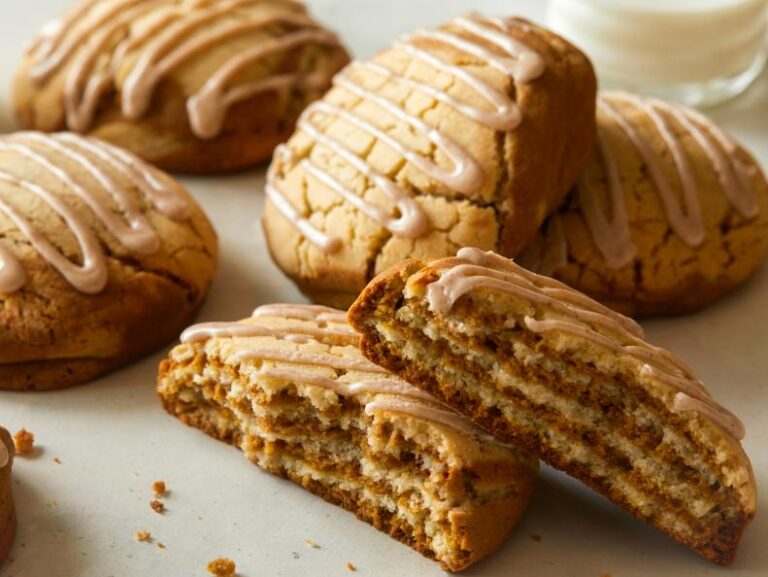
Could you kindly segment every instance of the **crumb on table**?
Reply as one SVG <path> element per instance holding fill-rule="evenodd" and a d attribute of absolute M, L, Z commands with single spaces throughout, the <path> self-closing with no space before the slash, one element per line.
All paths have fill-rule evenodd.
<path fill-rule="evenodd" d="M 208 572 L 217 577 L 234 577 L 236 570 L 236 565 L 231 559 L 225 558 L 217 558 L 208 563 L 207 568 Z"/>
<path fill-rule="evenodd" d="M 62 464 L 62 462 L 59 457 L 54 457 L 53 460 L 54 463 L 58 464 Z"/>
<path fill-rule="evenodd" d="M 157 500 L 154 500 L 150 502 L 151 509 L 152 508 L 156 513 L 160 514 L 164 514 L 166 510 L 165 506 L 161 501 Z"/>
<path fill-rule="evenodd" d="M 319 549 L 320 545 L 314 541 L 310 539 L 305 539 L 305 544 L 309 547 L 315 549 Z"/>
<path fill-rule="evenodd" d="M 137 531 L 135 537 L 136 535 L 136 540 L 140 542 L 150 542 L 152 541 L 152 537 L 150 532 L 144 531 Z"/>
<path fill-rule="evenodd" d="M 155 481 L 152 486 L 152 490 L 156 497 L 162 497 L 166 496 L 168 492 L 166 483 L 163 481 Z"/>
<path fill-rule="evenodd" d="M 26 455 L 32 452 L 34 448 L 35 438 L 34 434 L 24 428 L 23 428 L 15 434 L 13 438 L 15 449 L 17 455 Z"/>
<path fill-rule="evenodd" d="M 352 562 L 348 562 L 346 566 L 348 571 L 353 572 L 357 571 L 357 569 L 356 567 Z"/>
<path fill-rule="evenodd" d="M 157 548 L 160 549 L 165 549 L 166 547 L 163 542 L 158 542 L 157 544 Z"/>
<path fill-rule="evenodd" d="M 541 542 L 542 540 L 542 539 L 541 535 L 534 533 L 530 535 L 531 540 L 535 542 Z"/>

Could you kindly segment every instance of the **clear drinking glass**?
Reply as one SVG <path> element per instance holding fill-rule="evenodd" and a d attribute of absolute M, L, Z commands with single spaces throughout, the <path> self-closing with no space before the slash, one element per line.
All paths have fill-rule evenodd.
<path fill-rule="evenodd" d="M 574 42 L 590 56 L 599 73 L 601 88 L 619 88 L 678 101 L 691 106 L 713 106 L 740 94 L 760 75 L 768 58 L 768 0 L 549 0 L 548 19 L 551 27 Z"/>

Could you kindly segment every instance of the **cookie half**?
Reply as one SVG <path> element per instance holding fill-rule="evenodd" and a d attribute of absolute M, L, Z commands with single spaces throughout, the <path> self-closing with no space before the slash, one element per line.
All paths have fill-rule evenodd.
<path fill-rule="evenodd" d="M 180 184 L 131 154 L 99 140 L 67 133 L 47 134 L 27 132 L 0 137 L 0 327 L 0 389 L 54 389 L 87 381 L 169 343 L 190 323 L 205 298 L 215 270 L 217 258 L 217 236 L 201 208 Z"/>
<path fill-rule="evenodd" d="M 14 502 L 12 492 L 12 484 L 11 473 L 14 455 L 14 444 L 9 432 L 0 426 L 0 565 L 7 556 L 14 542 L 17 529 L 17 522 Z"/>
<path fill-rule="evenodd" d="M 331 77 L 350 60 L 336 36 L 316 22 L 297 0 L 246 0 L 194 1 L 168 0 L 80 0 L 71 10 L 45 26 L 29 46 L 17 74 L 14 89 L 15 114 L 24 128 L 49 132 L 68 130 L 99 137 L 128 149 L 159 167 L 176 172 L 209 173 L 237 169 L 267 160 L 277 144 L 289 138 L 299 113 L 307 104 L 320 97 L 329 87 Z"/>
<path fill-rule="evenodd" d="M 270 472 L 288 478 L 330 502 L 350 510 L 360 518 L 453 571 L 463 569 L 499 547 L 528 505 L 538 468 L 536 459 L 496 440 L 436 400 L 364 359 L 358 348 L 359 336 L 346 324 L 344 312 L 317 306 L 271 305 L 257 309 L 251 318 L 236 323 L 209 323 L 191 327 L 160 367 L 158 393 L 166 410 L 187 424 L 240 448 L 251 461 Z"/>
<path fill-rule="evenodd" d="M 623 93 L 611 92 L 600 95 L 598 110 L 598 145 L 588 166 L 564 204 L 549 219 L 518 261 L 529 269 L 557 278 L 627 315 L 642 316 L 687 313 L 704 307 L 748 279 L 759 268 L 768 250 L 768 183 L 758 163 L 740 144 L 699 113 L 679 105 Z"/>
<path fill-rule="evenodd" d="M 419 30 L 400 39 L 371 60 L 352 63 L 334 78 L 334 88 L 320 101 L 309 107 L 299 120 L 297 132 L 286 145 L 277 149 L 268 175 L 263 226 L 274 261 L 313 301 L 345 309 L 374 275 L 406 257 L 433 258 L 453 255 L 461 246 L 476 246 L 514 256 L 534 235 L 545 217 L 558 206 L 586 163 L 595 136 L 595 78 L 590 62 L 579 50 L 547 30 L 519 18 L 494 19 L 473 15 L 454 20 L 437 29 Z"/>
<path fill-rule="evenodd" d="M 756 487 L 750 463 L 739 442 L 745 433 L 741 422 L 712 398 L 687 365 L 666 351 L 647 343 L 638 324 L 557 281 L 531 273 L 495 254 L 467 248 L 454 257 L 427 264 L 412 260 L 387 272 L 371 283 L 348 313 L 351 324 L 363 333 L 361 348 L 366 357 L 441 400 L 504 440 L 513 443 L 584 482 L 639 518 L 649 522 L 709 560 L 723 564 L 733 560 L 741 534 L 756 512 Z"/>

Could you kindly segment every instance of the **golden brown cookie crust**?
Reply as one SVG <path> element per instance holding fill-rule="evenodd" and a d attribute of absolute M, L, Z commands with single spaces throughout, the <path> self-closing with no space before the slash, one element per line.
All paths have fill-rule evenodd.
<path fill-rule="evenodd" d="M 548 331 L 536 343 L 518 330 L 521 315 L 540 319 L 547 302 L 531 300 L 521 295 L 484 287 L 461 295 L 448 313 L 428 310 L 426 288 L 439 279 L 452 265 L 409 261 L 393 267 L 369 284 L 349 312 L 350 323 L 363 334 L 360 347 L 366 357 L 444 402 L 479 425 L 586 483 L 641 519 L 654 524 L 675 539 L 716 564 L 727 564 L 733 561 L 741 537 L 756 512 L 756 487 L 751 465 L 737 438 L 738 420 L 731 415 L 715 422 L 703 413 L 682 418 L 679 412 L 665 408 L 676 404 L 679 390 L 650 381 L 629 386 L 628 358 L 590 342 L 590 337 L 558 330 Z M 604 395 L 600 370 L 614 371 L 614 379 L 627 387 L 621 394 L 625 399 L 637 395 L 663 414 L 665 423 L 655 433 L 646 421 L 629 425 L 638 409 L 620 411 L 616 398 Z M 675 500 L 653 489 L 669 460 L 677 466 L 680 449 L 668 440 L 681 433 L 686 443 L 694 443 L 697 460 L 679 466 L 673 477 L 691 485 Z M 560 388 L 557 377 L 545 376 L 554 363 L 563 363 L 561 375 L 576 365 L 583 385 L 570 381 Z M 606 443 L 607 433 L 643 446 L 633 454 L 638 466 L 614 456 L 626 449 L 623 441 Z M 598 412 L 592 428 L 584 428 L 582 411 L 593 402 Z M 700 499 L 713 498 L 718 491 L 716 514 L 697 510 Z M 696 467 L 716 472 L 718 483 L 713 484 L 709 475 L 696 482 L 689 481 L 701 474 Z M 629 470 L 636 485 L 628 492 L 621 477 Z M 499 385 L 496 374 L 503 369 L 510 372 Z M 603 418 L 611 422 L 603 431 L 597 425 Z M 647 459 L 659 459 L 651 468 L 644 466 Z M 661 393 L 663 404 L 650 399 Z M 723 428 L 729 421 L 736 432 Z M 567 317 L 543 316 L 549 320 Z M 556 401 L 549 400 L 553 390 Z"/>
<path fill-rule="evenodd" d="M 62 40 L 67 41 L 77 36 L 84 27 L 93 27 L 101 13 L 111 11 L 110 26 L 124 16 L 129 23 L 115 26 L 114 41 L 102 46 L 96 70 L 108 76 L 108 86 L 101 91 L 90 122 L 74 120 L 65 105 L 81 59 L 90 48 L 80 41 L 47 76 L 34 78 L 35 66 L 47 63 L 44 52 L 36 53 L 50 37 L 40 35 L 25 56 L 17 73 L 13 91 L 16 116 L 23 127 L 50 132 L 71 129 L 99 137 L 131 150 L 151 163 L 170 171 L 188 173 L 212 173 L 236 170 L 268 160 L 275 146 L 287 139 L 301 110 L 324 93 L 331 75 L 349 61 L 347 53 L 335 37 L 311 19 L 303 5 L 293 1 L 252 2 L 233 0 L 230 10 L 221 12 L 222 4 L 193 8 L 190 3 L 168 0 L 149 10 L 131 5 L 120 8 L 116 0 L 84 0 L 71 11 L 89 7 L 70 22 L 62 20 L 71 30 Z M 152 91 L 150 104 L 145 112 L 137 117 L 125 115 L 124 103 L 129 97 L 126 86 L 138 64 L 155 46 L 161 32 L 140 40 L 140 32 L 172 9 L 179 9 L 179 15 L 165 24 L 163 32 L 187 19 L 197 18 L 213 11 L 220 13 L 171 43 L 171 48 L 206 40 L 206 35 L 227 34 L 227 27 L 255 25 L 222 37 L 212 48 L 196 51 L 179 65 L 166 70 Z M 221 128 L 202 133 L 192 125 L 188 109 L 190 98 L 199 93 L 205 83 L 232 63 L 234 57 L 260 47 L 266 49 L 264 55 L 246 63 L 225 82 L 225 95 L 252 82 L 295 74 L 296 80 L 237 99 L 226 106 Z M 306 40 L 287 45 L 281 50 L 270 49 L 271 44 L 292 35 L 308 33 Z M 95 76 L 87 66 L 79 81 L 83 84 Z M 274 19 L 262 27 L 257 23 Z M 102 23 L 90 35 L 105 27 Z M 105 69 L 119 60 L 112 70 Z"/>
<path fill-rule="evenodd" d="M 17 521 L 14 503 L 12 493 L 12 485 L 11 472 L 14 454 L 14 446 L 13 441 L 8 431 L 0 426 L 0 443 L 4 444 L 9 454 L 10 461 L 4 467 L 0 469 L 0 565 L 7 556 L 14 542 L 17 529 Z"/>
<path fill-rule="evenodd" d="M 234 323 L 207 323 L 190 328 L 159 368 L 158 394 L 165 409 L 185 423 L 242 449 L 247 457 L 270 472 L 288 478 L 325 499 L 341 506 L 452 571 L 461 570 L 498 548 L 524 510 L 531 495 L 538 462 L 497 441 L 424 395 L 364 360 L 357 347 L 358 336 L 345 324 L 343 312 L 297 305 L 268 305 L 257 310 L 253 317 Z M 404 514 L 399 504 L 411 493 L 417 515 Z M 357 453 L 367 463 L 362 467 L 348 456 Z M 306 363 L 296 359 L 304 354 L 315 358 Z M 369 473 L 369 466 L 381 473 Z M 422 519 L 432 519 L 422 527 Z"/>
<path fill-rule="evenodd" d="M 727 150 L 713 138 L 717 127 L 688 118 L 721 157 L 724 167 L 717 167 L 701 144 L 663 102 L 657 111 L 690 168 L 681 172 L 676 166 L 674 154 L 648 113 L 616 93 L 607 93 L 601 98 L 618 113 L 657 159 L 678 204 L 684 197 L 681 173 L 692 176 L 696 199 L 701 209 L 703 242 L 693 247 L 676 233 L 664 204 L 659 184 L 637 147 L 613 117 L 602 111 L 598 116 L 599 130 L 608 147 L 616 167 L 627 217 L 627 226 L 636 254 L 630 261 L 612 266 L 601 251 L 585 215 L 585 195 L 596 202 L 601 213 L 612 216 L 607 159 L 598 147 L 580 181 L 520 259 L 519 263 L 559 279 L 623 313 L 639 317 L 688 313 L 703 308 L 748 280 L 758 269 L 768 251 L 768 183 L 757 162 L 745 148 L 728 137 L 733 150 Z M 735 169 L 745 174 L 744 197 L 756 207 L 755 213 L 745 217 L 728 197 L 723 180 L 723 173 Z M 733 185 L 738 195 L 741 184 L 737 181 Z M 542 258 L 542 251 L 549 251 L 549 256 Z M 646 105 L 655 101 L 642 99 Z"/>
<path fill-rule="evenodd" d="M 523 122 L 511 130 L 495 130 L 457 111 L 454 107 L 414 89 L 395 89 L 396 83 L 382 82 L 377 74 L 359 66 L 349 67 L 342 75 L 380 96 L 394 101 L 456 143 L 477 162 L 484 176 L 480 185 L 462 193 L 422 171 L 374 135 L 356 128 L 341 118 L 314 112 L 305 117 L 323 133 L 337 140 L 415 199 L 429 224 L 425 232 L 415 238 L 394 234 L 307 173 L 300 163 L 307 158 L 355 194 L 392 215 L 393 201 L 345 160 L 300 128 L 287 144 L 290 160 L 277 153 L 273 161 L 274 183 L 294 209 L 319 232 L 339 238 L 341 248 L 329 255 L 304 237 L 271 200 L 267 200 L 263 220 L 265 236 L 275 262 L 310 297 L 324 304 L 345 308 L 374 275 L 406 257 L 432 258 L 450 255 L 463 246 L 476 246 L 514 256 L 535 232 L 538 224 L 557 206 L 581 170 L 594 139 L 595 80 L 591 65 L 581 52 L 551 32 L 528 23 L 510 26 L 505 34 L 540 54 L 546 70 L 531 82 L 516 82 L 484 61 L 445 43 L 424 37 L 412 43 L 445 62 L 463 67 L 518 103 Z M 451 163 L 426 138 L 387 111 L 355 95 L 343 86 L 337 86 L 322 101 L 351 112 L 447 169 Z M 447 89 L 451 97 L 484 110 L 490 105 L 469 87 L 410 55 L 398 44 L 374 57 L 373 63 L 436 90 Z M 439 29 L 479 43 L 482 47 L 499 55 L 499 47 L 450 23 Z"/>
<path fill-rule="evenodd" d="M 177 183 L 167 180 L 190 214 L 177 220 L 162 213 L 144 197 L 137 187 L 105 164 L 99 166 L 123 192 L 139 204 L 141 214 L 157 239 L 157 249 L 142 255 L 127 247 L 107 230 L 103 222 L 73 189 L 13 150 L 0 151 L 0 171 L 11 173 L 48 190 L 77 212 L 97 241 L 97 249 L 104 255 L 106 286 L 93 294 L 87 294 L 67 280 L 39 251 L 4 212 L 0 211 L 0 242 L 19 262 L 26 278 L 20 289 L 0 296 L 0 324 L 8 329 L 0 332 L 0 389 L 23 390 L 50 390 L 90 380 L 159 348 L 177 336 L 190 321 L 204 301 L 216 267 L 218 249 L 215 231 L 194 198 Z M 0 200 L 12 205 L 72 263 L 81 262 L 82 249 L 72 231 L 52 208 L 28 190 L 0 182 Z M 12 146 L 20 145 L 50 160 L 108 206 L 114 206 L 96 181 L 80 166 L 22 133 L 1 140 Z"/>

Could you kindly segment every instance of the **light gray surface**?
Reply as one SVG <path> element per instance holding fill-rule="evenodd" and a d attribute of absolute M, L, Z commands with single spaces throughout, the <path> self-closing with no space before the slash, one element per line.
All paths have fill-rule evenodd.
<path fill-rule="evenodd" d="M 242 577 L 347 575 L 346 562 L 354 562 L 361 576 L 440 575 L 438 566 L 299 488 L 261 472 L 237 452 L 179 424 L 162 412 L 154 395 L 154 376 L 160 353 L 98 382 L 66 391 L 48 394 L 0 394 L 0 422 L 13 431 L 23 426 L 35 432 L 43 451 L 36 459 L 18 459 L 15 471 L 20 527 L 13 563 L 0 568 L 1 577 L 189 577 L 206 575 L 205 563 L 220 554 L 236 560 Z M 535 498 L 521 525 L 498 553 L 466 573 L 479 576 L 598 577 L 607 572 L 615 577 L 681 577 L 738 573 L 742 577 L 768 576 L 768 514 L 765 497 L 760 497 L 758 516 L 745 537 L 738 560 L 730 571 L 716 568 L 562 475 L 545 469 Z M 645 323 L 652 340 L 685 357 L 719 399 L 744 418 L 747 427 L 746 450 L 752 458 L 760 488 L 768 483 L 768 353 L 768 272 L 764 269 L 751 284 L 703 313 L 688 318 Z M 260 302 L 301 300 L 299 294 L 270 263 L 258 224 L 263 192 L 263 171 L 219 179 L 184 179 L 209 212 L 220 234 L 222 258 L 218 278 L 202 316 L 203 320 L 228 320 L 245 316 Z M 472 8 L 497 13 L 517 13 L 539 18 L 543 12 L 543 2 L 428 0 L 314 0 L 314 11 L 339 30 L 357 56 L 366 56 L 385 45 L 399 32 L 435 23 Z M 28 0 L 5 6 L 0 24 L 0 86 L 6 91 L 23 46 L 40 24 L 68 4 L 68 0 Z M 742 98 L 712 115 L 740 138 L 768 165 L 768 77 Z M 161 517 L 149 508 L 152 481 L 166 479 L 173 494 L 167 499 L 168 513 Z M 134 531 L 149 530 L 167 549 L 135 542 Z M 321 544 L 320 550 L 306 547 L 305 538 Z M 7 95 L 2 94 L 0 110 L 7 112 Z M 534 532 L 543 538 L 538 544 L 529 538 Z"/>

